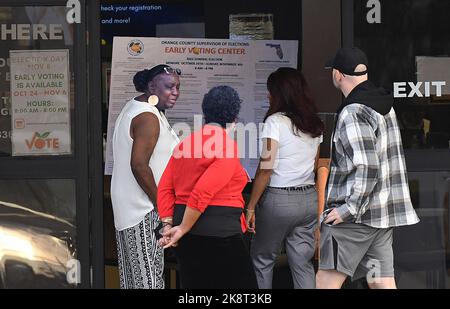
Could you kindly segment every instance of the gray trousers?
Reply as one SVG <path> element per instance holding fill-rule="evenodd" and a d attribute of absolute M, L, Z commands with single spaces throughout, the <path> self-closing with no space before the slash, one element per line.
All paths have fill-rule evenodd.
<path fill-rule="evenodd" d="M 295 289 L 304 288 L 311 289 L 315 288 L 315 274 L 312 262 L 315 250 L 315 241 L 314 234 L 317 224 L 317 195 L 315 187 L 300 191 L 289 191 L 268 187 L 262 196 L 256 209 L 256 219 L 255 224 L 256 232 L 251 243 L 251 253 L 259 288 L 264 289 L 272 289 L 273 268 L 284 244 L 294 284 Z"/>

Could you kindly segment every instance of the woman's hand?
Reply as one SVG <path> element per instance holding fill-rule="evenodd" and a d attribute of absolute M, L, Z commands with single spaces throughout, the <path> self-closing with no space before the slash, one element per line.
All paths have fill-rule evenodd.
<path fill-rule="evenodd" d="M 254 233 L 254 234 L 256 233 L 255 226 L 255 213 L 253 209 L 247 209 L 246 212 L 246 221 L 248 228 L 248 232 Z"/>
<path fill-rule="evenodd" d="M 172 228 L 172 225 L 170 224 L 164 224 L 163 228 L 159 231 L 158 232 L 163 236 L 158 240 L 159 245 L 163 247 L 168 244 L 170 239 L 169 238 L 164 236 L 164 234 Z"/>
<path fill-rule="evenodd" d="M 180 225 L 181 226 L 176 226 L 171 228 L 163 233 L 163 238 L 161 239 L 165 239 L 163 246 L 164 249 L 171 247 L 176 247 L 178 244 L 179 239 L 181 239 L 187 231 Z"/>

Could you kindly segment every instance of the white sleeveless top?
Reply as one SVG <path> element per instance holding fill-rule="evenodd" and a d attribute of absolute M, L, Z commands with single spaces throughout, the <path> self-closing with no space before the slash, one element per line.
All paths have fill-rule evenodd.
<path fill-rule="evenodd" d="M 133 141 L 130 135 L 130 128 L 133 118 L 144 112 L 149 112 L 155 114 L 159 120 L 160 130 L 159 137 L 149 162 L 149 165 L 153 173 L 156 186 L 158 184 L 172 153 L 173 149 L 179 142 L 177 135 L 172 129 L 163 113 L 159 112 L 157 108 L 145 102 L 141 102 L 133 99 L 126 104 L 116 120 L 112 143 L 114 164 L 112 173 L 111 194 L 115 227 L 119 231 L 135 226 L 144 219 L 145 215 L 154 209 L 154 206 L 147 195 L 137 182 L 131 170 L 131 156 Z"/>

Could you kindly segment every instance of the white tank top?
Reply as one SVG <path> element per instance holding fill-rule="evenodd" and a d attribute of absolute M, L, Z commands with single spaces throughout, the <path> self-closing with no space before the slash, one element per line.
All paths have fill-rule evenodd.
<path fill-rule="evenodd" d="M 179 140 L 177 136 L 170 126 L 164 114 L 159 112 L 157 108 L 145 102 L 141 102 L 133 99 L 126 104 L 116 120 L 112 143 L 114 164 L 112 173 L 111 194 L 115 227 L 119 231 L 135 226 L 155 207 L 145 192 L 140 186 L 133 175 L 131 168 L 131 156 L 133 141 L 130 135 L 130 128 L 133 118 L 144 112 L 149 112 L 155 114 L 159 120 L 160 130 L 159 137 L 149 162 L 149 165 L 153 173 L 156 186 L 158 184 L 172 153 L 174 147 L 178 144 Z"/>

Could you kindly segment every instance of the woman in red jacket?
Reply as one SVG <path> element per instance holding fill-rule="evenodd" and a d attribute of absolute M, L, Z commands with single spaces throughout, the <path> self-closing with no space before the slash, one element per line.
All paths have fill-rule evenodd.
<path fill-rule="evenodd" d="M 205 124 L 202 129 L 190 135 L 176 147 L 158 186 L 157 208 L 165 226 L 163 236 L 160 242 L 166 248 L 173 246 L 179 264 L 182 288 L 257 288 L 256 279 L 250 257 L 242 236 L 246 229 L 245 218 L 243 214 L 244 202 L 241 192 L 249 180 L 247 174 L 239 162 L 237 143 L 228 136 L 239 113 L 241 101 L 236 91 L 229 86 L 218 86 L 210 90 L 203 99 L 202 108 L 205 118 Z"/>

